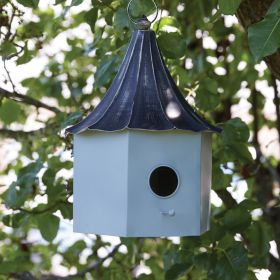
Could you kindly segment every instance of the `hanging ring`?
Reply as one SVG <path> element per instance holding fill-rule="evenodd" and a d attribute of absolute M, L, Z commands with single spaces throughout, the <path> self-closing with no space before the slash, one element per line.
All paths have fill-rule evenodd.
<path fill-rule="evenodd" d="M 127 13 L 129 18 L 131 22 L 137 25 L 139 23 L 134 19 L 132 17 L 130 11 L 130 7 L 132 3 L 135 0 L 130 0 L 127 7 Z M 152 0 L 153 3 L 156 9 L 156 14 L 153 20 L 148 22 L 150 22 L 151 25 L 154 21 L 155 21 L 158 15 L 159 9 L 158 11 L 158 7 L 155 1 L 156 0 Z"/>

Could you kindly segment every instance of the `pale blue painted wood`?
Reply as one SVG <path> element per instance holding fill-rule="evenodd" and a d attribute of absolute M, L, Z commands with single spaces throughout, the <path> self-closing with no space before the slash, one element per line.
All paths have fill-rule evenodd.
<path fill-rule="evenodd" d="M 126 236 L 127 208 L 127 199 L 126 195 L 127 191 L 127 160 L 128 132 L 118 133 L 85 133 L 74 136 L 74 205 L 73 213 L 74 215 L 74 231 L 77 232 L 103 234 L 121 236 Z"/>
<path fill-rule="evenodd" d="M 128 209 L 132 209 L 128 213 L 128 227 L 127 232 L 128 236 L 173 236 L 196 235 L 200 235 L 200 153 L 201 133 L 189 133 L 177 131 L 159 132 L 158 133 L 133 131 L 129 133 L 129 159 L 128 182 L 129 187 L 128 192 Z M 149 184 L 149 176 L 154 168 L 161 165 L 165 165 L 175 169 L 179 177 L 179 187 L 176 193 L 169 198 L 160 198 L 152 193 Z M 166 216 L 161 214 L 162 211 L 167 211 L 172 209 L 176 212 L 174 216 Z"/>
<path fill-rule="evenodd" d="M 201 189 L 201 225 L 201 233 L 205 232 L 205 231 L 209 230 L 210 224 L 210 197 L 212 178 L 212 139 L 211 134 L 207 133 L 202 133 L 201 152 L 201 185 L 200 183 Z"/>
<path fill-rule="evenodd" d="M 133 130 L 125 130 L 113 132 L 86 132 L 74 136 L 74 231 L 81 232 L 121 236 L 140 237 L 173 236 L 188 236 L 199 235 L 208 229 L 209 213 L 209 201 L 211 174 L 211 134 L 181 131 L 177 130 L 157 132 Z M 175 170 L 179 177 L 179 186 L 175 194 L 167 198 L 160 198 L 151 191 L 149 184 L 149 176 L 153 169 L 162 165 L 169 166 Z"/>

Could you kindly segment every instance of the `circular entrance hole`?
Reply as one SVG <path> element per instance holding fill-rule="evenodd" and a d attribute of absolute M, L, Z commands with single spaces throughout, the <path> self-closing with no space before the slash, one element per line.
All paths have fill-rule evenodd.
<path fill-rule="evenodd" d="M 173 194 L 177 189 L 179 181 L 177 174 L 173 169 L 167 166 L 161 166 L 156 168 L 155 168 L 152 172 L 149 179 L 149 183 L 152 191 L 157 195 L 161 197 L 167 197 Z"/>

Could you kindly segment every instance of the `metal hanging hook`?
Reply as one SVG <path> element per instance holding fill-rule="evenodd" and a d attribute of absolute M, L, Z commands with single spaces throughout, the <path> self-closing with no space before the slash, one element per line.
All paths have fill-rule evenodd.
<path fill-rule="evenodd" d="M 134 17 L 131 16 L 130 9 L 131 5 L 134 0 L 130 0 L 127 7 L 127 13 L 130 20 L 130 21 L 136 25 L 140 24 L 139 23 L 139 22 L 132 18 Z M 155 1 L 156 0 L 152 0 L 153 3 L 156 9 L 156 13 L 154 19 L 151 21 L 148 20 L 150 24 L 151 25 L 156 19 L 158 15 L 159 10 L 157 5 Z"/>

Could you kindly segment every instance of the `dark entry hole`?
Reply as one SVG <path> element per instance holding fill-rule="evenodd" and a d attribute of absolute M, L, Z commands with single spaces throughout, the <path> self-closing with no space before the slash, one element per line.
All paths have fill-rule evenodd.
<path fill-rule="evenodd" d="M 175 192 L 178 186 L 178 177 L 176 173 L 172 168 L 165 166 L 160 166 L 152 171 L 149 181 L 150 186 L 153 192 L 159 196 L 164 197 L 165 197 L 169 196 Z"/>

